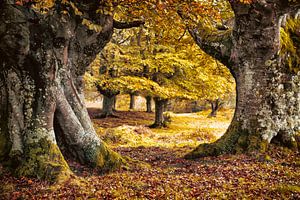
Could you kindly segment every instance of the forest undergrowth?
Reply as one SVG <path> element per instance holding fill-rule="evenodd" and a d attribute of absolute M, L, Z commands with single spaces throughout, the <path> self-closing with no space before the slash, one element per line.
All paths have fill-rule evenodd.
<path fill-rule="evenodd" d="M 224 133 L 229 124 L 233 114 L 233 110 L 222 110 L 216 118 L 207 118 L 209 111 L 205 111 L 197 113 L 177 114 L 171 113 L 171 122 L 167 128 L 151 129 L 147 127 L 153 121 L 154 115 L 143 112 L 133 112 L 121 111 L 116 113 L 117 118 L 95 119 L 100 110 L 96 109 L 89 109 L 90 113 L 99 136 L 110 146 L 127 160 L 128 165 L 117 171 L 109 174 L 103 174 L 69 160 L 69 164 L 74 174 L 67 182 L 60 183 L 53 185 L 47 182 L 26 178 L 15 178 L 7 171 L 0 167 L 0 199 L 300 199 L 300 155 L 287 150 L 271 146 L 270 150 L 262 157 L 243 155 L 226 155 L 194 160 L 186 160 L 182 158 L 185 154 L 201 143 L 214 141 Z"/>

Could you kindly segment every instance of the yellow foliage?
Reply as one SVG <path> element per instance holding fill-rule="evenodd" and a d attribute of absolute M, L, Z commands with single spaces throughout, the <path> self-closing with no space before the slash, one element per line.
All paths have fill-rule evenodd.
<path fill-rule="evenodd" d="M 300 53 L 299 48 L 300 50 L 300 45 L 299 32 L 297 36 L 297 31 L 299 31 L 300 29 L 300 19 L 288 19 L 284 27 L 282 27 L 280 31 L 281 37 L 281 41 L 280 39 L 281 45 L 281 52 L 280 52 L 284 59 L 285 59 L 286 63 L 290 70 L 296 73 L 299 71 L 300 67 Z"/>

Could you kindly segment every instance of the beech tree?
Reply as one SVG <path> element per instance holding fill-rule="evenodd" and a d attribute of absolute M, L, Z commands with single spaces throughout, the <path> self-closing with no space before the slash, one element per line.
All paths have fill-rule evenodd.
<path fill-rule="evenodd" d="M 223 103 L 220 99 L 219 97 L 218 99 L 214 100 L 208 100 L 208 101 L 211 105 L 211 112 L 208 117 L 216 117 L 217 115 L 218 110 L 220 109 Z"/>
<path fill-rule="evenodd" d="M 64 157 L 71 157 L 84 164 L 103 170 L 111 170 L 120 166 L 123 162 L 122 158 L 116 153 L 109 149 L 98 137 L 93 127 L 85 106 L 83 91 L 83 76 L 88 66 L 111 38 L 114 28 L 127 28 L 133 26 L 138 26 L 142 23 L 123 23 L 114 20 L 110 6 L 107 1 L 35 1 L 35 8 L 31 8 L 29 4 L 22 4 L 22 1 L 2 0 L 0 4 L 0 36 L 1 40 L 0 47 L 1 58 L 0 65 L 0 160 L 18 176 L 28 176 L 53 180 L 71 173 Z"/>
<path fill-rule="evenodd" d="M 300 1 L 278 0 L 263 1 L 249 0 L 230 0 L 229 2 L 235 15 L 234 20 L 234 28 L 222 30 L 215 29 L 215 33 L 205 34 L 200 23 L 195 26 L 187 26 L 190 33 L 198 45 L 207 53 L 227 66 L 236 80 L 237 94 L 236 108 L 233 120 L 226 133 L 217 141 L 211 144 L 202 144 L 186 156 L 186 158 L 192 158 L 208 156 L 214 156 L 227 153 L 256 152 L 265 152 L 269 143 L 273 142 L 296 150 L 299 149 L 299 135 L 300 125 L 299 116 L 300 112 L 299 83 L 299 70 L 292 70 L 288 63 L 291 64 L 292 54 L 288 54 L 281 46 L 280 29 L 282 24 L 287 16 L 297 18 L 299 14 L 297 14 L 300 5 Z M 191 18 L 186 14 L 187 10 L 181 10 L 178 12 L 184 20 L 191 20 Z M 294 35 L 299 36 L 299 27 L 294 26 Z M 294 67 L 300 66 L 293 60 Z"/>

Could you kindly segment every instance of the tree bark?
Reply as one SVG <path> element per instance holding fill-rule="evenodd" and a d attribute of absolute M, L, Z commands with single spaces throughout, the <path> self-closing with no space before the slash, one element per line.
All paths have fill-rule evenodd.
<path fill-rule="evenodd" d="M 129 110 L 134 110 L 135 108 L 135 95 L 134 94 L 130 94 L 130 103 Z"/>
<path fill-rule="evenodd" d="M 103 15 L 89 15 L 94 17 L 92 21 L 102 27 L 102 32 L 91 30 L 80 22 L 83 20 L 71 13 L 65 15 L 51 9 L 48 14 L 40 15 L 31 9 L 2 2 L 0 9 L 1 13 L 0 20 L 0 36 L 1 40 L 0 49 L 1 56 L 0 61 L 0 90 L 1 94 L 0 101 L 0 161 L 10 168 L 15 175 L 34 177 L 42 179 L 55 180 L 69 177 L 71 172 L 64 157 L 70 157 L 99 170 L 110 170 L 118 167 L 124 162 L 118 154 L 108 149 L 98 137 L 89 118 L 84 101 L 83 88 L 83 76 L 87 67 L 110 39 L 113 31 L 113 21 L 111 16 Z M 84 9 L 91 7 L 91 12 L 95 11 L 93 5 L 89 4 Z"/>
<path fill-rule="evenodd" d="M 279 144 L 296 150 L 299 143 L 296 138 L 300 128 L 300 122 L 298 119 L 300 112 L 299 80 L 300 74 L 296 74 L 289 70 L 279 53 L 280 47 L 280 28 L 278 6 L 276 1 L 269 3 L 259 1 L 248 5 L 242 4 L 235 1 L 231 1 L 235 16 L 235 25 L 232 36 L 232 44 L 230 60 L 231 65 L 229 67 L 236 80 L 237 94 L 236 110 L 231 124 L 225 134 L 217 141 L 211 144 L 203 144 L 199 146 L 192 152 L 184 156 L 187 158 L 195 158 L 209 156 L 214 156 L 229 153 L 240 153 L 247 152 L 254 155 L 265 152 L 269 143 L 276 141 Z M 198 41 L 199 47 L 203 45 Z M 216 42 L 214 46 L 219 45 Z"/>
<path fill-rule="evenodd" d="M 158 98 L 154 98 L 155 104 L 155 120 L 154 124 L 153 124 L 149 127 L 154 128 L 158 128 L 163 127 L 165 126 L 164 117 L 163 112 L 164 114 L 164 107 L 166 100 Z"/>
<path fill-rule="evenodd" d="M 148 113 L 152 113 L 152 97 L 150 96 L 146 96 L 146 112 Z"/>

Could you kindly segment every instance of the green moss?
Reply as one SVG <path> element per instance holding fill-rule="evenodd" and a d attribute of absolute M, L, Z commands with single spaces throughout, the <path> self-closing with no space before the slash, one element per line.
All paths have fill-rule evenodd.
<path fill-rule="evenodd" d="M 117 153 L 112 150 L 110 150 L 104 143 L 96 149 L 96 157 L 95 162 L 93 167 L 97 167 L 98 168 L 102 171 L 104 172 L 111 171 L 115 170 L 119 168 L 123 165 L 126 165 L 126 161 Z"/>
<path fill-rule="evenodd" d="M 40 139 L 37 143 L 33 143 L 29 144 L 25 147 L 24 158 L 19 166 L 15 171 L 15 175 L 20 176 L 33 177 L 46 180 L 53 181 L 64 180 L 68 178 L 71 173 L 67 163 L 66 162 L 57 145 L 51 142 L 46 139 Z"/>
<path fill-rule="evenodd" d="M 249 147 L 248 145 L 247 151 L 251 153 L 252 152 L 264 152 L 265 144 L 263 141 L 261 136 L 259 136 L 261 135 L 257 133 L 253 133 L 249 135 L 248 138 L 247 138 L 249 142 Z"/>
<path fill-rule="evenodd" d="M 300 28 L 300 20 L 298 19 L 289 19 L 286 24 L 285 27 L 281 28 L 280 32 L 281 38 L 280 42 L 281 44 L 281 54 L 285 59 L 285 61 L 290 70 L 291 71 L 297 73 L 300 69 L 300 61 L 299 50 L 300 42 L 299 37 L 295 34 Z"/>
<path fill-rule="evenodd" d="M 262 140 L 260 143 L 260 153 L 265 153 L 267 151 L 269 144 L 269 142 L 265 140 Z"/>

